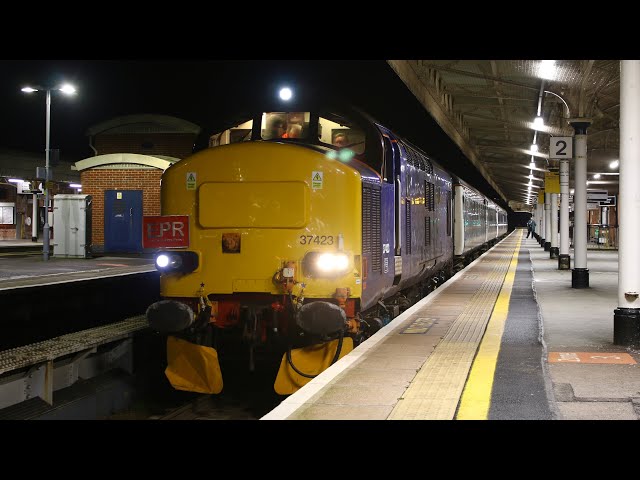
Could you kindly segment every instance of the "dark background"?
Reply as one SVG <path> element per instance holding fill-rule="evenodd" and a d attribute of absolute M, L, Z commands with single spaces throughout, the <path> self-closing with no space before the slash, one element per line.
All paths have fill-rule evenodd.
<path fill-rule="evenodd" d="M 76 95 L 68 96 L 56 91 L 52 92 L 51 113 L 51 149 L 60 149 L 60 161 L 70 163 L 94 155 L 88 145 L 87 128 L 120 115 L 141 114 L 158 114 L 174 116 L 197 124 L 203 130 L 193 149 L 205 148 L 210 134 L 225 127 L 238 111 L 245 111 L 254 103 L 275 95 L 279 86 L 286 83 L 294 88 L 300 97 L 316 98 L 320 96 L 350 103 L 365 110 L 379 121 L 422 149 L 439 163 L 495 200 L 499 197 L 437 124 L 384 60 L 79 60 L 10 60 L 0 61 L 0 101 L 3 109 L 0 118 L 0 148 L 13 148 L 45 154 L 45 92 L 26 94 L 19 90 L 26 85 L 54 86 L 66 81 L 73 84 L 78 90 Z"/>

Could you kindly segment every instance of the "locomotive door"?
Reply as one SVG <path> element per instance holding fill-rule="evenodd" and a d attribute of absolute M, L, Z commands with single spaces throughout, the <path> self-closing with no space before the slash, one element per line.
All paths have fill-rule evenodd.
<path fill-rule="evenodd" d="M 384 135 L 385 151 L 385 162 L 387 166 L 387 180 L 394 185 L 394 264 L 392 268 L 395 274 L 393 284 L 395 285 L 399 284 L 401 278 L 403 267 L 402 261 L 403 245 L 407 230 L 408 225 L 406 223 L 408 217 L 405 213 L 405 204 L 403 195 L 404 191 L 403 186 L 407 184 L 402 176 L 404 173 L 401 167 L 401 152 L 396 140 Z M 403 252 L 408 253 L 406 245 Z"/>
<path fill-rule="evenodd" d="M 142 190 L 105 190 L 104 223 L 104 252 L 117 252 L 142 253 L 142 220 L 143 212 L 142 208 L 143 194 Z"/>

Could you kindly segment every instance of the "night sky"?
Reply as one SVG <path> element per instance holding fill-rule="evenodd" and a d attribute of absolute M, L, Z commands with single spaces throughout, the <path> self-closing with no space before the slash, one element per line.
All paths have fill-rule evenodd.
<path fill-rule="evenodd" d="M 56 85 L 64 81 L 74 84 L 79 92 L 70 98 L 59 92 L 52 92 L 51 115 L 51 149 L 59 148 L 62 162 L 72 162 L 94 155 L 88 145 L 87 128 L 116 116 L 148 113 L 174 116 L 195 123 L 202 128 L 201 138 L 196 141 L 196 150 L 206 147 L 208 135 L 225 127 L 238 111 L 246 110 L 259 99 L 274 95 L 279 85 L 287 83 L 297 89 L 299 95 L 315 98 L 320 95 L 348 101 L 370 113 L 376 119 L 421 148 L 438 162 L 494 198 L 496 193 L 475 172 L 459 149 L 450 141 L 384 60 L 190 60 L 180 61 L 158 60 L 48 60 L 0 60 L 0 100 L 3 108 L 0 117 L 0 147 L 45 153 L 45 92 L 26 94 L 19 90 L 24 85 Z"/>

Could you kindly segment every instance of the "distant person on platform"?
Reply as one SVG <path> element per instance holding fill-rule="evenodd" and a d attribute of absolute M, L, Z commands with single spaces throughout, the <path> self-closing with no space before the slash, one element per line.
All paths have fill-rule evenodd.
<path fill-rule="evenodd" d="M 533 218 L 530 218 L 530 219 L 527 224 L 528 233 L 526 238 L 529 238 L 530 234 L 532 236 L 534 236 L 535 233 L 536 223 Z"/>

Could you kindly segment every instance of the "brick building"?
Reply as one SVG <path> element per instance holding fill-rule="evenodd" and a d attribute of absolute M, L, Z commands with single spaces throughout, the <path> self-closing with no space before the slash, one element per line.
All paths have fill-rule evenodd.
<path fill-rule="evenodd" d="M 80 174 L 81 192 L 92 196 L 92 251 L 96 253 L 123 252 L 142 253 L 142 215 L 160 215 L 160 182 L 162 174 L 171 164 L 191 154 L 195 140 L 200 131 L 200 127 L 184 120 L 164 115 L 131 115 L 112 119 L 90 128 L 87 132 L 89 143 L 97 155 L 76 162 L 74 167 Z"/>

